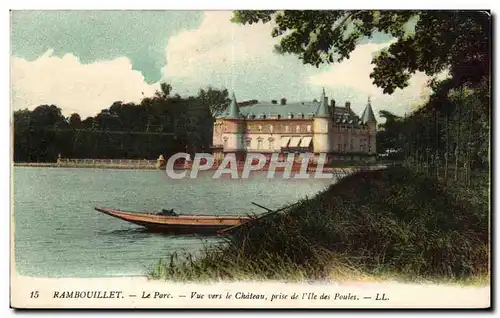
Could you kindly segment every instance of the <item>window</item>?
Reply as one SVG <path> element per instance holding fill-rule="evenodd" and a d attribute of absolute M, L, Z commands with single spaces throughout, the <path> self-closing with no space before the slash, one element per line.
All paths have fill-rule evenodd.
<path fill-rule="evenodd" d="M 224 142 L 224 143 L 223 147 L 226 148 L 228 147 L 228 138 L 226 137 L 225 136 L 223 140 Z"/>
<path fill-rule="evenodd" d="M 251 147 L 251 139 L 246 139 L 245 142 L 246 147 L 249 148 Z"/>
<path fill-rule="evenodd" d="M 261 132 L 262 130 L 262 125 L 258 125 L 258 129 L 257 127 L 258 132 Z"/>
<path fill-rule="evenodd" d="M 340 153 L 341 150 L 341 144 L 338 144 L 338 148 L 337 148 Z"/>
<path fill-rule="evenodd" d="M 272 134 L 273 130 L 273 125 L 269 125 L 269 130 Z"/>
<path fill-rule="evenodd" d="M 300 127 L 298 124 L 296 127 L 296 131 L 297 133 L 300 132 Z"/>
<path fill-rule="evenodd" d="M 263 143 L 262 137 L 261 139 L 260 137 L 257 141 L 257 149 L 260 149 L 258 150 L 262 149 Z"/>
<path fill-rule="evenodd" d="M 274 148 L 274 138 L 269 138 L 269 149 L 273 150 Z"/>
<path fill-rule="evenodd" d="M 307 132 L 310 133 L 312 129 L 311 130 L 311 125 L 307 125 Z"/>
<path fill-rule="evenodd" d="M 287 125 L 285 125 L 285 132 L 288 133 L 289 131 L 289 126 Z"/>

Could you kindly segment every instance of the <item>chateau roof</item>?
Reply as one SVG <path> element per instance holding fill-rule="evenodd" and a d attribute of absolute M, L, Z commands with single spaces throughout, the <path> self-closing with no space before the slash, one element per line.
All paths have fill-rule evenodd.
<path fill-rule="evenodd" d="M 327 117 L 329 116 L 328 105 L 328 100 L 325 95 L 325 92 L 324 87 L 322 93 L 320 100 L 320 104 L 317 112 L 317 116 L 320 117 Z"/>
<path fill-rule="evenodd" d="M 248 106 L 241 108 L 240 112 L 246 117 L 250 115 L 255 115 L 257 118 L 263 114 L 267 116 L 266 117 L 279 115 L 283 118 L 287 118 L 291 113 L 295 118 L 302 114 L 306 117 L 314 116 L 317 114 L 319 103 L 313 102 L 296 102 L 294 103 L 288 103 L 284 105 L 279 104 L 267 103 L 259 103 L 254 105 Z"/>
<path fill-rule="evenodd" d="M 373 110 L 371 106 L 370 98 L 368 98 L 368 102 L 365 108 L 361 117 L 362 121 L 366 124 L 368 122 L 376 122 L 375 116 L 374 115 Z"/>
<path fill-rule="evenodd" d="M 319 116 L 323 117 L 325 116 L 329 117 L 332 116 L 334 124 L 342 124 L 359 127 L 367 124 L 363 120 L 364 116 L 370 119 L 370 115 L 365 115 L 368 111 L 374 119 L 373 112 L 370 105 L 369 111 L 365 110 L 360 118 L 351 108 L 341 107 L 335 106 L 333 116 L 329 105 L 325 103 L 324 93 L 320 102 L 315 101 L 311 102 L 288 102 L 284 105 L 276 101 L 275 103 L 269 102 L 259 102 L 245 106 L 238 106 L 234 95 L 228 108 L 221 114 L 220 118 L 232 118 L 261 119 L 287 119 L 292 117 L 295 119 L 303 118 L 307 119 Z"/>
<path fill-rule="evenodd" d="M 235 118 L 239 117 L 240 113 L 239 108 L 234 92 L 233 91 L 232 99 L 228 108 L 228 114 L 224 117 L 229 118 Z"/>

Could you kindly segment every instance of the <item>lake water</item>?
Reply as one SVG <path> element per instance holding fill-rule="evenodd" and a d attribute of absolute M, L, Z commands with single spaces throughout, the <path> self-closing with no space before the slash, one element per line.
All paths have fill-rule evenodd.
<path fill-rule="evenodd" d="M 313 195 L 330 185 L 334 180 L 318 179 L 267 179 L 265 173 L 254 173 L 250 179 L 212 179 L 213 172 L 200 173 L 197 179 L 171 180 L 164 171 L 141 170 L 14 167 L 13 173 L 14 189 L 14 235 L 16 270 L 20 275 L 55 277 L 84 277 L 134 275 L 144 275 L 151 266 L 171 252 L 182 250 L 193 252 L 201 250 L 204 244 L 217 244 L 217 238 L 201 238 L 194 236 L 171 236 L 148 232 L 136 225 L 105 215 L 94 210 L 95 206 L 112 207 L 137 211 L 157 211 L 163 208 L 174 208 L 176 212 L 198 214 L 233 214 L 260 213 L 264 211 L 251 204 L 252 201 L 271 208 L 276 208 L 304 197 Z"/>

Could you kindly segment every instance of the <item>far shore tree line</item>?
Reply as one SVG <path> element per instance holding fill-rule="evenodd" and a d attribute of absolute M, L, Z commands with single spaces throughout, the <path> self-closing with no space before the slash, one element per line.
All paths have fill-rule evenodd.
<path fill-rule="evenodd" d="M 171 96 L 172 87 L 164 82 L 154 97 L 145 97 L 139 104 L 131 103 L 115 102 L 95 116 L 84 119 L 76 112 L 66 118 L 57 105 L 41 105 L 32 110 L 19 110 L 14 112 L 14 162 L 55 162 L 58 157 L 84 159 L 88 158 L 111 159 L 156 159 L 161 154 L 165 156 L 182 151 L 194 152 L 199 151 L 208 151 L 211 144 L 213 121 L 213 114 L 217 114 L 229 101 L 227 89 L 215 89 L 211 87 L 199 90 L 198 95 L 185 98 L 178 95 Z"/>

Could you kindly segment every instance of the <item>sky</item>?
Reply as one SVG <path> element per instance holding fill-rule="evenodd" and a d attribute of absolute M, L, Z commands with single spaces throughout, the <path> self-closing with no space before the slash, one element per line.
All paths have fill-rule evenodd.
<path fill-rule="evenodd" d="M 316 67 L 305 65 L 294 55 L 277 55 L 272 49 L 279 40 L 271 37 L 271 24 L 240 25 L 229 22 L 233 12 L 227 11 L 11 11 L 11 94 L 13 110 L 37 107 L 43 104 L 54 104 L 61 108 L 65 116 L 78 112 L 83 118 L 95 115 L 116 101 L 139 102 L 145 96 L 152 96 L 162 81 L 173 85 L 173 92 L 183 96 L 196 95 L 199 89 L 207 87 L 226 88 L 235 94 L 238 101 L 253 99 L 268 101 L 284 97 L 289 101 L 308 101 L 319 98 L 324 87 L 327 97 L 335 99 L 338 106 L 350 101 L 354 111 L 361 113 L 370 97 L 375 114 L 382 110 L 388 110 L 401 116 L 423 101 L 429 92 L 425 85 L 428 79 L 424 74 L 415 74 L 408 87 L 389 95 L 383 94 L 381 89 L 373 85 L 369 76 L 373 68 L 371 61 L 373 55 L 388 46 L 394 40 L 382 33 L 360 43 L 347 61 Z"/>

